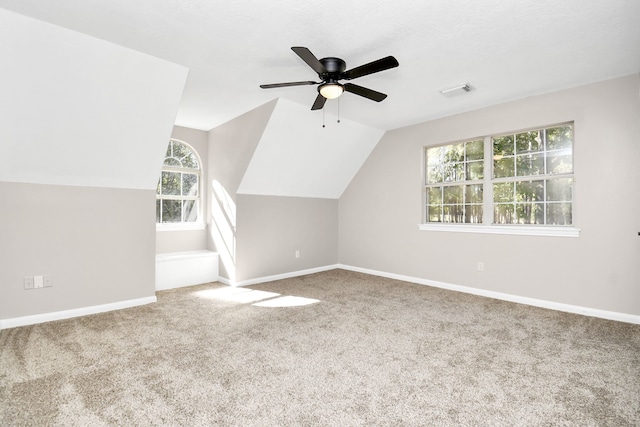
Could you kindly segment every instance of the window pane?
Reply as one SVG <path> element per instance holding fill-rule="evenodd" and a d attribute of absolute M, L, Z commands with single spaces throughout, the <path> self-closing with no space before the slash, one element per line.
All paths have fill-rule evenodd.
<path fill-rule="evenodd" d="M 198 175 L 194 174 L 182 173 L 183 185 L 183 195 L 188 196 L 198 196 Z"/>
<path fill-rule="evenodd" d="M 198 217 L 198 205 L 197 201 L 193 200 L 188 200 L 183 202 L 184 222 L 196 222 Z"/>
<path fill-rule="evenodd" d="M 158 199 L 156 201 L 156 223 L 159 223 L 161 220 L 160 216 L 161 208 L 161 201 L 162 200 Z"/>
<path fill-rule="evenodd" d="M 469 185 L 465 186 L 465 203 L 477 203 L 481 204 L 483 201 L 483 184 L 477 184 L 475 185 Z"/>
<path fill-rule="evenodd" d="M 482 160 L 484 157 L 484 144 L 483 140 L 479 140 L 475 141 L 469 142 L 466 145 L 466 161 L 477 160 Z"/>
<path fill-rule="evenodd" d="M 460 181 L 464 180 L 464 163 L 444 163 L 444 182 Z"/>
<path fill-rule="evenodd" d="M 557 178 L 547 180 L 547 192 L 546 201 L 572 201 L 572 188 L 573 178 Z"/>
<path fill-rule="evenodd" d="M 483 213 L 483 205 L 465 205 L 465 223 L 473 223 L 475 224 L 482 223 L 483 219 L 482 215 Z"/>
<path fill-rule="evenodd" d="M 181 144 L 176 141 L 172 141 L 173 149 L 172 157 L 182 160 L 185 157 L 189 156 L 191 153 L 189 149 L 185 146 Z"/>
<path fill-rule="evenodd" d="M 447 186 L 443 188 L 443 200 L 445 204 L 462 204 L 463 186 L 459 186 Z"/>
<path fill-rule="evenodd" d="M 458 143 L 442 147 L 444 151 L 444 163 L 463 162 L 464 160 L 464 143 Z"/>
<path fill-rule="evenodd" d="M 179 160 L 172 157 L 165 158 L 164 165 L 169 166 L 175 166 L 180 167 L 181 165 L 180 161 Z"/>
<path fill-rule="evenodd" d="M 544 172 L 544 159 L 543 155 L 539 154 L 534 154 L 532 155 L 521 155 L 516 157 L 516 164 L 517 176 L 527 176 L 543 174 Z"/>
<path fill-rule="evenodd" d="M 565 203 L 547 203 L 547 224 L 552 225 L 572 225 L 572 203 L 569 202 Z"/>
<path fill-rule="evenodd" d="M 557 127 L 553 128 L 546 129 L 547 145 L 547 150 L 551 150 L 567 148 L 571 149 L 573 140 L 573 129 L 572 125 L 565 125 Z"/>
<path fill-rule="evenodd" d="M 182 218 L 182 201 L 178 200 L 162 200 L 162 223 L 170 223 L 181 222 Z"/>
<path fill-rule="evenodd" d="M 443 208 L 444 213 L 443 218 L 443 222 L 452 223 L 460 223 L 464 222 L 464 212 L 463 205 L 444 205 Z"/>
<path fill-rule="evenodd" d="M 546 173 L 552 174 L 571 173 L 573 172 L 572 157 L 571 150 L 557 150 L 559 151 L 547 152 L 547 166 L 548 172 Z"/>
<path fill-rule="evenodd" d="M 194 169 L 198 169 L 199 167 L 198 162 L 194 154 L 190 152 L 190 153 L 181 159 L 182 165 L 184 167 Z"/>
<path fill-rule="evenodd" d="M 514 157 L 504 157 L 506 158 L 501 158 L 495 159 L 494 157 L 493 170 L 493 177 L 496 178 L 511 177 L 515 175 L 514 166 Z"/>
<path fill-rule="evenodd" d="M 427 164 L 430 165 L 440 164 L 442 160 L 443 147 L 433 147 L 435 148 L 431 148 L 427 149 Z"/>
<path fill-rule="evenodd" d="M 475 180 L 479 180 L 483 179 L 483 175 L 484 165 L 483 161 L 475 161 L 473 162 L 467 163 L 466 172 L 466 179 L 471 181 Z"/>
<path fill-rule="evenodd" d="M 181 195 L 181 186 L 180 173 L 162 171 L 162 195 Z"/>
<path fill-rule="evenodd" d="M 442 166 L 440 165 L 436 165 L 434 166 L 428 166 L 427 171 L 427 183 L 436 183 L 443 182 L 443 177 Z"/>
<path fill-rule="evenodd" d="M 509 135 L 495 138 L 492 138 L 493 152 L 494 157 L 497 156 L 504 157 L 502 156 L 514 155 L 514 142 L 513 135 Z"/>
<path fill-rule="evenodd" d="M 532 131 L 520 133 L 516 135 L 516 153 L 536 152 L 544 150 L 543 141 L 543 130 L 535 130 Z"/>
<path fill-rule="evenodd" d="M 513 204 L 494 204 L 494 224 L 510 224 L 515 223 L 516 218 L 514 214 L 515 208 Z"/>
<path fill-rule="evenodd" d="M 427 189 L 427 203 L 430 205 L 437 205 L 442 204 L 442 187 L 432 187 Z"/>
<path fill-rule="evenodd" d="M 430 222 L 442 222 L 442 205 L 429 205 L 431 206 L 427 206 L 427 221 Z"/>
<path fill-rule="evenodd" d="M 514 202 L 514 183 L 510 182 L 502 183 L 493 184 L 493 196 L 494 202 Z"/>
<path fill-rule="evenodd" d="M 536 181 L 522 181 L 516 183 L 516 201 L 519 202 L 544 201 L 544 180 L 538 180 Z"/>
<path fill-rule="evenodd" d="M 516 206 L 517 223 L 522 224 L 544 224 L 544 203 L 517 203 Z"/>

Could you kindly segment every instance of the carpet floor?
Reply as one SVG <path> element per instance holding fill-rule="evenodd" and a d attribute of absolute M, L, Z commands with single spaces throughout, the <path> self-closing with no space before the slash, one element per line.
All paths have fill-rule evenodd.
<path fill-rule="evenodd" d="M 640 426 L 640 326 L 542 309 L 342 270 L 331 271 L 242 288 L 231 288 L 215 283 L 160 292 L 155 304 L 101 314 L 0 331 L 0 426 L 161 426 L 583 426 Z"/>

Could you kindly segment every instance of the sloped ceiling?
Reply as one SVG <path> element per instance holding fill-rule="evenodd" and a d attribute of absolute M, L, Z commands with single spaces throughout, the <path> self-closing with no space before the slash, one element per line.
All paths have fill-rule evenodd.
<path fill-rule="evenodd" d="M 383 131 L 345 119 L 338 121 L 338 116 L 332 111 L 325 112 L 325 128 L 323 124 L 322 116 L 307 114 L 307 106 L 279 98 L 238 189 L 238 193 L 243 194 L 330 198 L 339 198 L 347 186 L 383 135 Z"/>
<path fill-rule="evenodd" d="M 316 75 L 290 50 L 290 46 L 307 46 L 317 57 L 336 56 L 345 60 L 349 68 L 389 55 L 395 55 L 401 66 L 397 68 L 359 79 L 355 83 L 389 94 L 389 98 L 378 104 L 352 94 L 345 95 L 341 101 L 341 115 L 345 119 L 386 130 L 542 93 L 640 72 L 640 0 L 484 0 L 326 1 L 313 3 L 296 0 L 251 1 L 181 0 L 0 0 L 1 7 L 72 29 L 188 67 L 190 72 L 175 124 L 207 131 L 277 97 L 310 107 L 316 94 L 314 86 L 263 90 L 257 86 L 262 83 L 316 79 Z M 467 96 L 448 99 L 439 94 L 438 90 L 468 82 L 477 89 Z M 321 112 L 305 112 L 318 117 Z"/>
<path fill-rule="evenodd" d="M 184 67 L 92 37 L 0 9 L 0 56 L 4 64 L 0 67 L 0 135 L 0 181 L 122 188 L 155 189 L 162 161 L 188 71 Z"/>

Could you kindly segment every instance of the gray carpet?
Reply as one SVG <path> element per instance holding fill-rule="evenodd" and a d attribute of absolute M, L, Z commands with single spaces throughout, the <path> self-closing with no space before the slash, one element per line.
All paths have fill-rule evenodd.
<path fill-rule="evenodd" d="M 546 310 L 340 270 L 332 271 L 233 290 L 216 283 L 158 293 L 158 304 L 44 324 L 0 331 L 0 426 L 36 425 L 93 426 L 113 425 L 270 426 L 640 426 L 640 326 Z M 316 299 L 316 303 L 292 307 L 259 307 L 254 302 L 280 302 L 275 295 Z"/>

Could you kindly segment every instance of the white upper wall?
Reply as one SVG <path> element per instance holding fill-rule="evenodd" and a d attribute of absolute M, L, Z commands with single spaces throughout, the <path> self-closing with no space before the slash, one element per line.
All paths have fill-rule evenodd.
<path fill-rule="evenodd" d="M 186 68 L 148 55 L 79 33 L 0 9 L 0 55 L 3 64 L 0 68 L 0 153 L 0 181 L 139 189 L 155 189 L 164 155 L 188 72 Z"/>
<path fill-rule="evenodd" d="M 328 101 L 325 107 L 326 111 L 325 121 L 326 127 L 322 127 L 323 111 L 309 111 L 309 106 L 279 99 L 238 189 L 239 194 L 309 197 L 335 199 L 340 198 L 345 189 L 381 138 L 384 131 L 343 119 L 337 124 L 337 117 L 331 113 L 337 101 Z"/>

